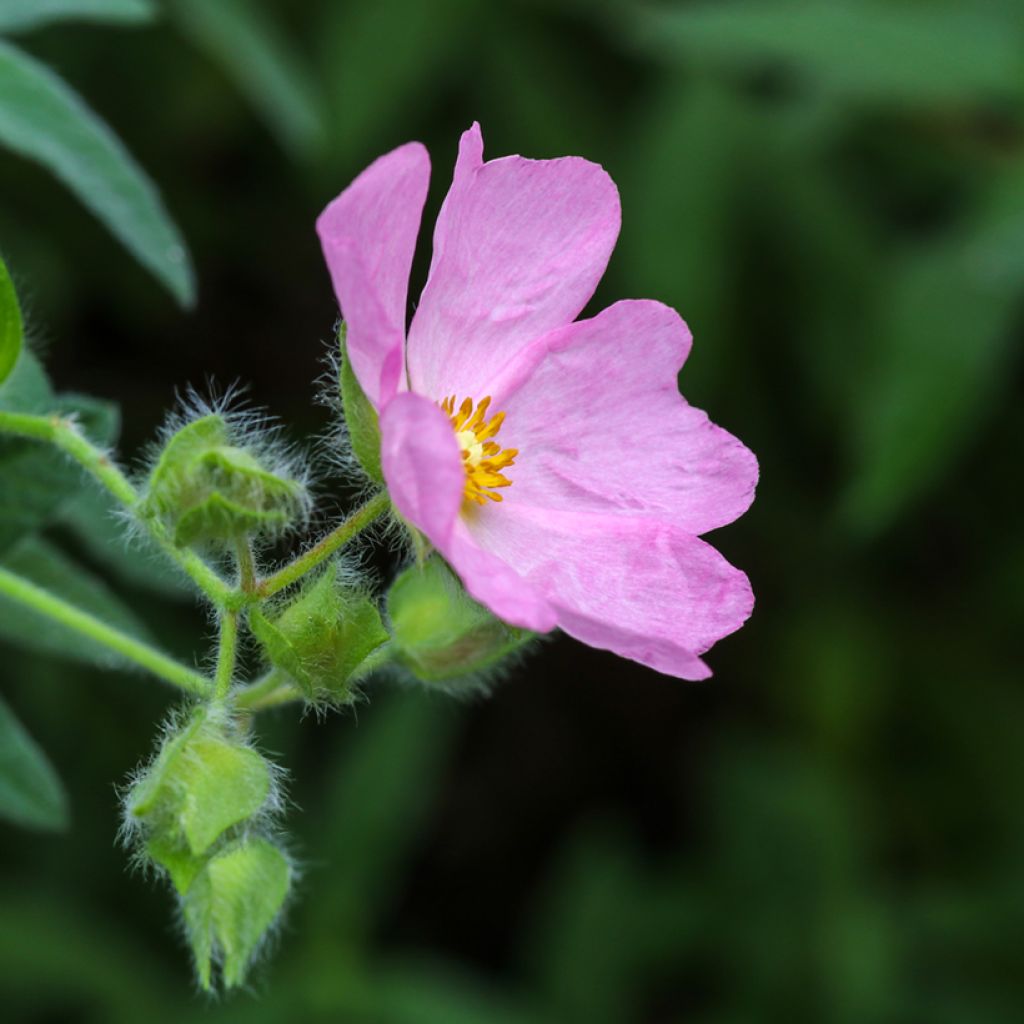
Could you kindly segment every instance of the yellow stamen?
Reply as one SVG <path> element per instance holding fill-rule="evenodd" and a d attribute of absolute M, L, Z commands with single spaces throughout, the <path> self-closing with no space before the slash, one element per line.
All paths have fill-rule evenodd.
<path fill-rule="evenodd" d="M 492 397 L 486 396 L 474 405 L 472 398 L 465 398 L 456 411 L 456 395 L 444 399 L 439 405 L 450 418 L 462 451 L 462 457 L 466 471 L 465 498 L 482 506 L 489 501 L 502 502 L 502 494 L 495 493 L 495 489 L 511 486 L 511 482 L 502 471 L 514 464 L 519 449 L 504 449 L 492 439 L 500 430 L 505 418 L 505 412 L 498 412 L 488 420 L 487 415 Z"/>

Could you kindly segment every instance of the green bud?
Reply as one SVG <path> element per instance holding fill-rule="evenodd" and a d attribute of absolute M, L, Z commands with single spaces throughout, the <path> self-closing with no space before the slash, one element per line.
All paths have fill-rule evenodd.
<path fill-rule="evenodd" d="M 126 801 L 130 820 L 142 825 L 148 834 L 147 853 L 168 871 L 177 890 L 187 889 L 196 869 L 194 865 L 226 831 L 254 816 L 271 801 L 274 788 L 271 768 L 262 756 L 230 735 L 230 729 L 201 707 L 182 731 L 168 736 L 152 765 L 133 786 Z"/>
<path fill-rule="evenodd" d="M 339 334 L 340 355 L 339 378 L 339 388 L 345 420 L 348 430 L 353 452 L 360 466 L 371 480 L 377 483 L 383 483 L 381 464 L 381 440 L 377 413 L 365 394 L 351 366 L 346 347 L 346 329 L 343 322 Z"/>
<path fill-rule="evenodd" d="M 231 988 L 242 983 L 254 954 L 282 908 L 290 886 L 292 870 L 285 854 L 265 838 L 247 838 L 229 845 L 209 859 L 196 876 L 182 902 L 184 923 L 194 955 L 200 983 L 204 989 L 211 989 L 213 964 L 219 963 L 224 986 Z"/>
<path fill-rule="evenodd" d="M 375 665 L 374 654 L 387 642 L 388 636 L 375 605 L 365 594 L 345 588 L 339 581 L 337 565 L 333 562 L 293 600 L 276 613 L 268 616 L 255 609 L 250 612 L 250 628 L 261 643 L 271 664 L 287 673 L 311 701 L 325 697 L 335 702 L 342 702 L 351 696 L 353 683 Z"/>
<path fill-rule="evenodd" d="M 387 605 L 397 659 L 422 681 L 435 682 L 451 681 L 487 670 L 531 640 L 535 634 L 505 624 L 469 596 L 459 580 L 438 556 L 433 555 L 424 562 L 412 566 L 399 575 L 388 592 Z"/>
<path fill-rule="evenodd" d="M 306 498 L 302 484 L 268 469 L 250 449 L 233 444 L 228 423 L 223 416 L 213 413 L 195 420 L 178 430 L 168 441 L 151 473 L 141 507 L 143 514 L 162 519 L 170 527 L 175 544 L 182 546 L 212 542 L 228 542 L 250 534 L 277 532 L 286 527 L 301 513 Z"/>

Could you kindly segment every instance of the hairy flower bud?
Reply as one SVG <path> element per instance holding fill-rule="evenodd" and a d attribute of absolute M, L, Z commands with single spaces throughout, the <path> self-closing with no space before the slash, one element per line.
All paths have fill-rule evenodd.
<path fill-rule="evenodd" d="M 155 759 L 136 779 L 125 798 L 125 831 L 139 842 L 138 860 L 165 872 L 178 895 L 202 987 L 211 986 L 211 964 L 220 963 L 225 986 L 238 985 L 261 938 L 283 904 L 291 872 L 286 856 L 260 835 L 279 805 L 274 768 L 256 751 L 246 744 L 226 711 L 204 706 L 195 710 L 183 727 L 169 731 Z"/>
<path fill-rule="evenodd" d="M 458 579 L 438 556 L 433 555 L 422 564 L 410 567 L 395 580 L 388 593 L 387 604 L 397 660 L 424 682 L 456 681 L 494 668 L 498 663 L 533 639 L 534 634 L 505 624 L 469 597 Z"/>
<path fill-rule="evenodd" d="M 141 507 L 143 514 L 164 520 L 178 546 L 215 542 L 229 542 L 246 535 L 279 532 L 300 516 L 307 499 L 303 485 L 277 469 L 266 467 L 267 459 L 250 445 L 235 444 L 228 421 L 219 413 L 209 413 L 185 425 L 170 437 L 152 470 Z"/>
<path fill-rule="evenodd" d="M 293 600 L 268 617 L 255 608 L 250 614 L 250 627 L 261 643 L 271 664 L 286 673 L 310 700 L 325 699 L 339 704 L 351 696 L 354 682 L 373 667 L 377 659 L 373 657 L 389 639 L 375 604 L 363 593 L 344 586 L 338 577 L 338 567 L 333 562 Z"/>

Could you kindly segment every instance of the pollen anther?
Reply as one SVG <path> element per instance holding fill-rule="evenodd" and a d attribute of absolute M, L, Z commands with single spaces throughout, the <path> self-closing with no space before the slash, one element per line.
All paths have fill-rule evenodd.
<path fill-rule="evenodd" d="M 441 408 L 450 418 L 461 449 L 466 472 L 465 498 L 482 506 L 488 501 L 501 502 L 503 496 L 495 490 L 510 486 L 512 482 L 502 472 L 514 464 L 518 449 L 504 449 L 492 439 L 500 430 L 505 418 L 505 412 L 499 412 L 487 419 L 491 396 L 485 396 L 478 404 L 468 397 L 456 408 L 457 396 L 451 395 L 441 403 Z"/>

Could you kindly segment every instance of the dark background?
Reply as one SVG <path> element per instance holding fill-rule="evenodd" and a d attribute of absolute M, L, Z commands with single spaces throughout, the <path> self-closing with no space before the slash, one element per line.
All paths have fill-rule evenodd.
<path fill-rule="evenodd" d="M 114 788 L 148 752 L 171 695 L 145 679 L 3 650 L 4 694 L 52 758 L 71 794 L 72 829 L 57 837 L 0 826 L 0 991 L 6 1021 L 311 1020 L 424 1024 L 741 1024 L 778 1021 L 994 1024 L 1021 1020 L 1024 905 L 1023 541 L 1019 500 L 1024 420 L 1018 356 L 1024 288 L 1024 13 L 1019 2 L 633 4 L 481 0 L 255 3 L 291 52 L 309 123 L 239 81 L 238 67 L 202 47 L 178 3 L 151 27 L 56 26 L 18 41 L 77 87 L 153 177 L 192 249 L 200 289 L 195 311 L 183 312 L 68 193 L 37 167 L 0 152 L 0 236 L 55 384 L 117 400 L 123 409 L 122 454 L 135 458 L 184 384 L 248 382 L 250 400 L 281 417 L 296 440 L 326 432 L 330 413 L 313 401 L 337 310 L 312 225 L 321 207 L 375 156 L 413 137 L 427 143 L 435 166 L 425 225 L 446 191 L 460 132 L 478 118 L 489 156 L 578 154 L 603 163 L 622 190 L 623 235 L 590 312 L 622 297 L 654 297 L 678 307 L 696 336 L 681 390 L 758 453 L 763 481 L 751 512 L 710 539 L 751 577 L 759 603 L 749 624 L 711 652 L 712 681 L 685 684 L 558 637 L 482 700 L 461 701 L 380 685 L 357 711 L 317 720 L 286 709 L 260 723 L 264 743 L 291 772 L 288 828 L 305 873 L 277 948 L 247 993 L 212 1002 L 195 995 L 167 891 L 127 870 Z M 200 614 L 112 577 L 171 649 L 189 660 L 211 630 Z M 339 506 L 341 484 L 322 482 L 324 516 Z M 412 295 L 421 286 L 428 254 L 421 245 Z"/>

